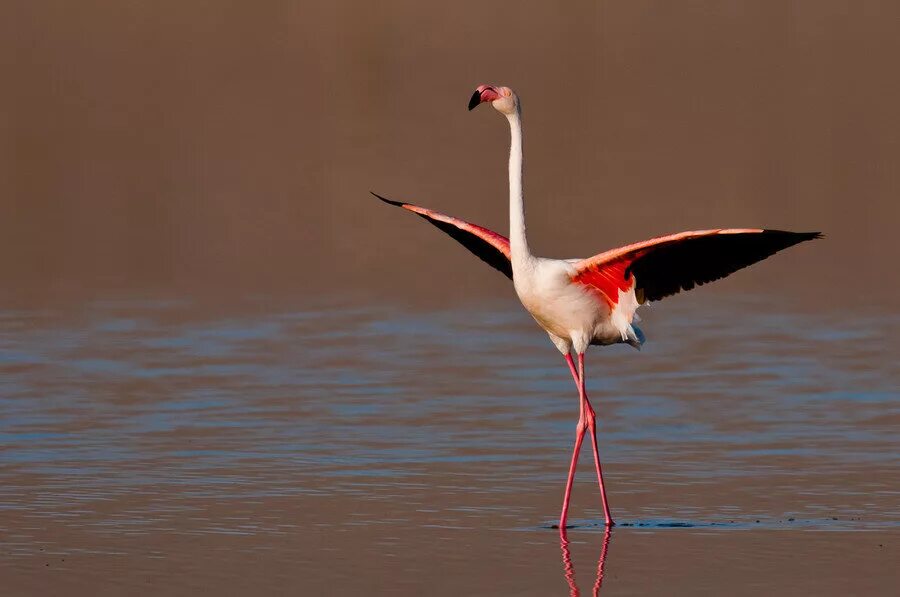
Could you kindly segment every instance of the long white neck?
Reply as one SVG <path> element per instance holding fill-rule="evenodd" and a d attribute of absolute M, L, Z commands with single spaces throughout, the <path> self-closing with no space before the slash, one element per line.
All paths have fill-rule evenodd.
<path fill-rule="evenodd" d="M 517 105 L 515 113 L 507 116 L 510 125 L 511 137 L 509 165 L 510 221 L 510 234 L 511 256 L 514 264 L 531 256 L 526 237 L 523 189 L 523 148 L 521 114 Z"/>

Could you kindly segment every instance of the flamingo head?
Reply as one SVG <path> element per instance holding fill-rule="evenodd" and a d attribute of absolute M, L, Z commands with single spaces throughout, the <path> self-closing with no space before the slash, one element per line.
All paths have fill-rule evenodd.
<path fill-rule="evenodd" d="M 518 107 L 518 99 L 516 95 L 510 88 L 501 86 L 481 85 L 476 88 L 467 106 L 470 111 L 482 103 L 489 102 L 496 110 L 505 115 L 511 115 L 515 113 Z"/>

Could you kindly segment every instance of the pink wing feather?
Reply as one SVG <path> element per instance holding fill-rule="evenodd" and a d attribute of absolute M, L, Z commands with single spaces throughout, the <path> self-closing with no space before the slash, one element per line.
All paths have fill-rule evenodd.
<path fill-rule="evenodd" d="M 388 204 L 403 208 L 420 216 L 456 240 L 474 254 L 512 280 L 511 256 L 508 238 L 486 228 L 422 207 L 407 203 L 390 200 L 376 194 L 371 194 Z"/>
<path fill-rule="evenodd" d="M 599 292 L 612 307 L 618 303 L 619 291 L 627 291 L 634 287 L 638 301 L 659 300 L 665 297 L 723 277 L 768 257 L 781 250 L 803 241 L 821 237 L 820 232 L 800 233 L 759 229 L 712 229 L 714 230 L 689 231 L 655 238 L 608 251 L 576 263 L 576 274 L 572 276 L 573 281 L 590 287 Z"/>

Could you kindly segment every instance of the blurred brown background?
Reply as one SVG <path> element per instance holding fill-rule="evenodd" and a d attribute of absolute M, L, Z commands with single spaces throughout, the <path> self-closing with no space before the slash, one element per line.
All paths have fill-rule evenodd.
<path fill-rule="evenodd" d="M 816 0 L 803 1 L 498 3 L 481 1 L 300 2 L 7 0 L 0 5 L 0 299 L 32 301 L 160 292 L 226 296 L 268 292 L 303 300 L 380 298 L 441 303 L 468 297 L 509 296 L 508 282 L 418 219 L 375 202 L 369 190 L 432 207 L 506 232 L 506 122 L 486 109 L 467 114 L 465 104 L 477 83 L 509 84 L 523 97 L 526 137 L 526 189 L 532 246 L 541 255 L 581 256 L 660 233 L 704 227 L 752 226 L 825 231 L 829 236 L 719 284 L 729 292 L 768 285 L 820 305 L 900 304 L 898 217 L 900 5 L 891 2 Z"/>

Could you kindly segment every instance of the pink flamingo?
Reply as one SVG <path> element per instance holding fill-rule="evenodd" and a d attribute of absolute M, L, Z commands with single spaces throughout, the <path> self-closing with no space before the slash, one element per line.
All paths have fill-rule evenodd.
<path fill-rule="evenodd" d="M 681 232 L 613 249 L 585 259 L 552 259 L 533 256 L 526 238 L 522 181 L 523 174 L 522 125 L 519 99 L 509 87 L 481 85 L 474 92 L 468 105 L 469 111 L 487 101 L 508 120 L 511 136 L 509 165 L 510 239 L 474 224 L 408 203 L 393 201 L 372 193 L 384 202 L 414 212 L 449 235 L 481 259 L 511 279 L 521 303 L 564 356 L 579 393 L 580 411 L 559 524 L 559 529 L 565 529 L 572 486 L 579 454 L 585 432 L 590 429 L 595 467 L 607 526 L 613 525 L 604 484 L 596 436 L 596 415 L 585 391 L 584 353 L 590 345 L 628 344 L 639 350 L 645 335 L 633 324 L 638 306 L 724 277 L 798 243 L 821 237 L 817 232 L 802 233 L 757 229 L 718 229 Z M 571 353 L 577 354 L 577 369 Z"/>

